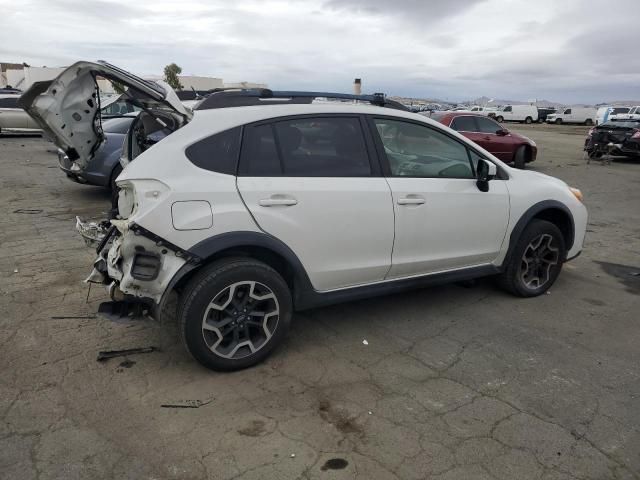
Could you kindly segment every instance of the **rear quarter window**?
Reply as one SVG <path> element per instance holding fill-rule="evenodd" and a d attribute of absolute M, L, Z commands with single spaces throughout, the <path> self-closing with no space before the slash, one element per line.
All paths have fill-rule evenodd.
<path fill-rule="evenodd" d="M 236 175 L 237 164 L 240 150 L 241 134 L 242 130 L 240 126 L 221 132 L 201 140 L 191 145 L 185 150 L 185 154 L 192 163 L 200 168 L 214 172 L 232 175 Z"/>
<path fill-rule="evenodd" d="M 18 104 L 18 98 L 16 97 L 14 98 L 0 98 L 0 108 L 20 108 Z"/>

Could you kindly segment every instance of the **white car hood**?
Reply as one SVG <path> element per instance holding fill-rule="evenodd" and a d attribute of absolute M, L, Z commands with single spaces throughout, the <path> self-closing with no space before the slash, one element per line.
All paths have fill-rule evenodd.
<path fill-rule="evenodd" d="M 83 170 L 104 140 L 101 124 L 99 94 L 96 77 L 102 77 L 124 86 L 128 90 L 122 96 L 133 104 L 145 109 L 160 109 L 179 114 L 186 124 L 192 117 L 193 112 L 182 104 L 171 87 L 164 82 L 153 82 L 147 81 L 103 61 L 94 62 L 80 61 L 67 68 L 55 80 L 35 83 L 21 96 L 20 104 L 54 142 L 73 161 Z"/>

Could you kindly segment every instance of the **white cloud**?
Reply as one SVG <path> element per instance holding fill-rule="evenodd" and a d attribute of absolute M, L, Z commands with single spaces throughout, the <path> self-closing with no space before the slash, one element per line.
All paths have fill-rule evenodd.
<path fill-rule="evenodd" d="M 637 20 L 640 16 L 640 1 L 617 0 L 615 11 L 604 7 L 602 1 L 504 0 L 409 0 L 243 1 L 148 1 L 0 0 L 4 24 L 0 31 L 0 59 L 48 66 L 68 64 L 79 59 L 103 59 L 139 74 L 159 74 L 166 63 L 177 62 L 185 73 L 221 77 L 228 81 L 249 80 L 269 83 L 274 88 L 348 91 L 353 77 L 362 77 L 364 90 L 429 97 L 468 98 L 485 95 L 503 98 L 548 98 L 571 102 L 594 102 L 617 98 L 640 98 Z"/>

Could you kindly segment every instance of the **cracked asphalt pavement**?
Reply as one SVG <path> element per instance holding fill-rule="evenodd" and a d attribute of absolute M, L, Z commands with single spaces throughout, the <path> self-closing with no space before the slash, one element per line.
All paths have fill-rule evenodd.
<path fill-rule="evenodd" d="M 95 256 L 74 231 L 75 216 L 100 216 L 108 207 L 108 194 L 99 188 L 73 184 L 57 168 L 51 144 L 37 137 L 0 137 L 0 201 L 3 207 L 0 230 L 0 476 L 4 479 L 497 479 L 640 479 L 640 162 L 617 161 L 610 165 L 586 164 L 581 151 L 585 127 L 512 126 L 539 144 L 540 158 L 531 168 L 560 177 L 583 190 L 590 218 L 584 253 L 566 267 L 549 294 L 533 299 L 517 299 L 498 290 L 489 279 L 467 285 L 450 285 L 297 313 L 288 340 L 265 364 L 228 375 L 202 369 L 182 348 L 172 319 L 118 324 L 94 317 L 99 303 L 108 299 L 104 289 L 83 284 Z M 97 351 L 152 346 L 159 351 L 96 362 Z"/>

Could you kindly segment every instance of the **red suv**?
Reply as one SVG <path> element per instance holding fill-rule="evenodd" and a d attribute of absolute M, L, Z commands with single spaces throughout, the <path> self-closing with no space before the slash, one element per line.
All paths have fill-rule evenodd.
<path fill-rule="evenodd" d="M 516 168 L 524 169 L 526 163 L 534 161 L 537 155 L 537 147 L 534 141 L 524 136 L 511 132 L 492 119 L 485 116 L 464 112 L 434 112 L 430 117 L 457 131 L 497 157 L 506 163 L 513 163 Z"/>

